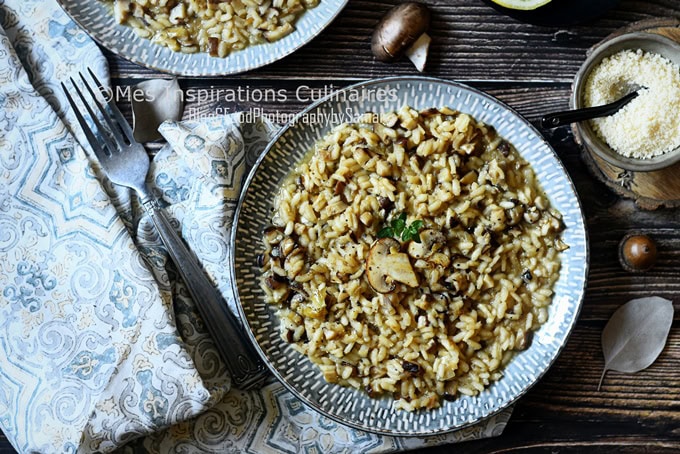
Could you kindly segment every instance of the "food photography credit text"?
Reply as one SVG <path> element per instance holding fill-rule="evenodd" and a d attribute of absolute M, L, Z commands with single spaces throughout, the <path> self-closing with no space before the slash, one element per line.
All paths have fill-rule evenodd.
<path fill-rule="evenodd" d="M 120 453 L 364 454 L 368 453 L 680 453 L 680 1 L 669 0 L 0 0 L 0 454 Z"/>

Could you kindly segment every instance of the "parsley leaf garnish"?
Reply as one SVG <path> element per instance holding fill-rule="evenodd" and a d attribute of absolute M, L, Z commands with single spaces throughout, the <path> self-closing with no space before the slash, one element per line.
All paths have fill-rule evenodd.
<path fill-rule="evenodd" d="M 413 221 L 409 226 L 406 222 L 407 215 L 404 211 L 391 221 L 389 226 L 383 227 L 377 234 L 378 238 L 393 237 L 401 238 L 402 241 L 406 242 L 412 240 L 418 243 L 421 242 L 419 231 L 423 226 L 423 221 L 419 220 Z"/>
<path fill-rule="evenodd" d="M 393 229 L 390 227 L 385 227 L 377 233 L 377 237 L 380 238 L 392 237 L 394 234 Z"/>
<path fill-rule="evenodd" d="M 423 221 L 419 220 L 416 220 L 407 227 L 401 235 L 402 241 L 406 241 L 412 240 L 419 244 L 421 241 L 419 230 L 423 227 Z"/>

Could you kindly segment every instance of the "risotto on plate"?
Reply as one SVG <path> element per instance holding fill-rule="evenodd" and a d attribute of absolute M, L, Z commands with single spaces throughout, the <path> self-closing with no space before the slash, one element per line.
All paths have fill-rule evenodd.
<path fill-rule="evenodd" d="M 112 0 L 107 0 L 112 4 L 114 17 L 118 23 L 129 25 L 141 36 L 173 50 L 187 53 L 206 52 L 215 57 L 224 57 L 234 50 L 240 50 L 250 45 L 277 41 L 295 30 L 295 22 L 304 11 L 318 5 L 319 0 Z"/>
<path fill-rule="evenodd" d="M 531 345 L 532 333 L 546 321 L 560 267 L 559 253 L 568 247 L 559 236 L 564 227 L 561 214 L 551 207 L 530 165 L 493 128 L 463 113 L 446 108 L 418 111 L 405 106 L 397 112 L 364 115 L 359 122 L 339 125 L 321 139 L 283 183 L 273 205 L 271 225 L 264 231 L 261 284 L 268 302 L 277 306 L 282 337 L 319 367 L 328 382 L 363 389 L 369 396 L 394 398 L 397 408 L 408 410 L 434 407 L 461 394 L 476 395 L 502 376 L 503 368 L 515 354 Z"/>

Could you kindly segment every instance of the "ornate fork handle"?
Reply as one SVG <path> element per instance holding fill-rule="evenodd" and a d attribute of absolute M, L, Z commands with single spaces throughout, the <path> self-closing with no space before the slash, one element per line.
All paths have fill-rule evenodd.
<path fill-rule="evenodd" d="M 144 206 L 153 221 L 164 244 L 175 264 L 195 303 L 198 308 L 204 322 L 227 366 L 235 386 L 240 389 L 249 389 L 261 383 L 267 377 L 267 369 L 243 332 L 240 322 L 231 312 L 224 301 L 222 296 L 209 280 L 196 259 L 177 234 L 164 212 L 155 199 L 147 198 L 144 202 Z"/>
<path fill-rule="evenodd" d="M 229 309 L 221 295 L 209 280 L 195 257 L 180 238 L 151 194 L 145 182 L 149 169 L 149 157 L 143 146 L 135 141 L 132 130 L 112 99 L 105 100 L 110 113 L 100 101 L 93 86 L 81 72 L 80 80 L 92 99 L 89 101 L 74 79 L 70 79 L 72 89 L 81 100 L 98 134 L 91 128 L 71 95 L 68 87 L 62 82 L 62 88 L 85 135 L 103 170 L 112 182 L 136 190 L 145 208 L 151 217 L 172 259 L 175 263 L 230 373 L 235 386 L 243 390 L 258 385 L 266 376 L 266 368 L 250 341 L 246 336 L 239 321 Z M 97 88 L 103 86 L 92 71 L 87 69 Z M 108 128 L 104 127 L 94 109 L 98 111 Z"/>

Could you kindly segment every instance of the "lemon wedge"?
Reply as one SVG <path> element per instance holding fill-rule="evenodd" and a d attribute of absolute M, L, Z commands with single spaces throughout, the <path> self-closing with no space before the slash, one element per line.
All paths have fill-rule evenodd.
<path fill-rule="evenodd" d="M 533 10 L 545 5 L 553 0 L 490 0 L 493 2 L 503 7 L 515 10 Z"/>

